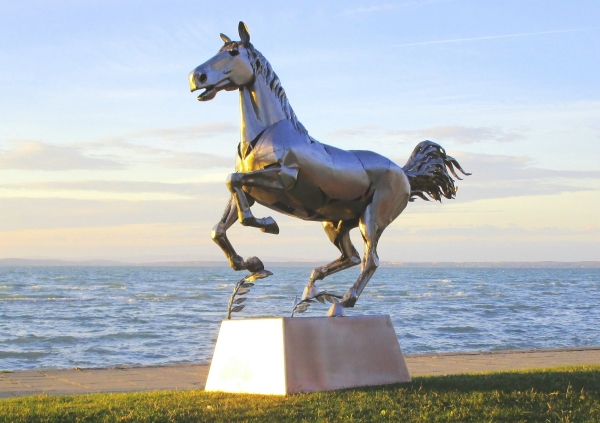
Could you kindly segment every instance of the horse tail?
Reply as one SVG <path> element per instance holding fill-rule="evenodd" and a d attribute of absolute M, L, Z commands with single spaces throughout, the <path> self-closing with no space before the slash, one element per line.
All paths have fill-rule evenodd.
<path fill-rule="evenodd" d="M 472 175 L 464 171 L 456 159 L 447 155 L 444 149 L 436 143 L 427 140 L 418 144 L 413 151 L 406 164 L 402 169 L 408 178 L 410 183 L 411 191 L 409 201 L 413 201 L 418 197 L 426 201 L 430 201 L 425 194 L 437 201 L 441 201 L 442 196 L 448 199 L 454 199 L 458 188 L 454 186 L 454 181 L 448 172 L 448 169 L 456 179 L 462 180 L 456 173 L 455 168 L 459 170 L 463 175 Z"/>

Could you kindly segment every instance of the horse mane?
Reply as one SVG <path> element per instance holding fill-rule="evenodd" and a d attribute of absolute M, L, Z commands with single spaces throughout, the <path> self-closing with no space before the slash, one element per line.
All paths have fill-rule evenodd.
<path fill-rule="evenodd" d="M 298 119 L 291 106 L 288 100 L 285 92 L 278 77 L 265 57 L 250 44 L 247 49 L 251 66 L 252 66 L 255 75 L 260 75 L 265 78 L 267 84 L 273 93 L 275 93 L 286 116 L 293 124 L 298 131 L 303 134 L 308 134 L 308 132 Z"/>

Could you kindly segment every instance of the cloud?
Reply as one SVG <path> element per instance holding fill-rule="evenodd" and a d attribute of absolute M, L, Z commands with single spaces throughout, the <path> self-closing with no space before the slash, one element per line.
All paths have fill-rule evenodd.
<path fill-rule="evenodd" d="M 203 189 L 203 199 L 196 197 L 175 199 L 167 201 L 130 201 L 123 199 L 106 199 L 98 200 L 75 198 L 3 198 L 0 210 L 0 231 L 31 230 L 47 228 L 98 227 L 129 224 L 162 223 L 207 222 L 205 230 L 196 236 L 208 238 L 212 227 L 221 217 L 230 195 L 223 183 L 201 188 L 191 187 L 173 188 L 182 192 L 187 189 L 193 192 Z M 116 185 L 105 189 L 119 189 Z M 126 189 L 134 190 L 134 186 Z M 149 187 L 145 189 L 158 189 Z"/>
<path fill-rule="evenodd" d="M 371 125 L 365 125 L 358 127 L 341 129 L 328 133 L 328 135 L 338 138 L 364 137 L 371 137 L 381 133 L 381 129 L 375 126 Z"/>
<path fill-rule="evenodd" d="M 552 34 L 563 33 L 576 32 L 588 30 L 593 28 L 579 28 L 577 29 L 558 30 L 548 31 L 535 32 L 521 33 L 500 35 L 475 37 L 465 38 L 460 38 L 441 40 L 430 41 L 410 43 L 395 45 L 392 47 L 403 47 L 408 46 L 427 45 L 434 44 L 451 43 L 469 41 L 474 41 L 495 39 L 519 37 L 537 35 Z"/>
<path fill-rule="evenodd" d="M 190 140 L 199 141 L 221 135 L 232 134 L 237 134 L 239 131 L 239 127 L 231 122 L 218 122 L 214 123 L 182 127 L 160 128 L 154 128 L 132 132 L 117 136 L 103 138 L 96 143 L 104 145 L 109 144 L 120 146 L 122 145 L 129 146 L 127 142 L 137 140 L 160 140 L 174 142 L 188 141 Z"/>
<path fill-rule="evenodd" d="M 197 183 L 193 182 L 177 183 L 167 183 L 151 181 L 102 180 L 88 180 L 86 181 L 60 181 L 38 182 L 26 182 L 11 184 L 0 184 L 0 189 L 31 191 L 89 191 L 115 193 L 164 193 L 175 194 L 192 197 L 197 197 L 202 196 L 207 198 L 214 197 L 220 197 L 228 195 L 228 193 L 224 183 Z"/>
<path fill-rule="evenodd" d="M 233 168 L 236 160 L 232 157 L 225 157 L 209 153 L 184 151 L 136 144 L 115 137 L 110 143 L 113 148 L 107 148 L 106 142 L 81 143 L 70 145 L 59 145 L 35 141 L 12 141 L 13 147 L 10 151 L 0 152 L 0 170 L 35 170 L 54 171 L 77 170 L 119 170 L 127 168 L 130 163 L 149 163 L 167 168 L 186 169 Z M 179 135 L 171 135 L 178 139 L 182 139 L 195 133 L 182 131 Z M 164 136 L 171 132 L 165 129 Z M 209 132 L 197 131 L 196 134 Z"/>
<path fill-rule="evenodd" d="M 527 183 L 511 183 L 507 184 L 486 186 L 471 184 L 461 181 L 456 185 L 460 188 L 457 195 L 461 202 L 477 201 L 479 200 L 518 197 L 528 197 L 548 195 L 557 195 L 562 193 L 583 192 L 587 191 L 596 193 L 599 189 L 574 185 L 551 183 L 546 183 L 534 180 Z"/>
<path fill-rule="evenodd" d="M 461 238 L 482 239 L 491 241 L 501 239 L 524 239 L 530 241 L 541 239 L 555 238 L 560 239 L 580 239 L 584 238 L 596 240 L 600 240 L 600 228 L 596 227 L 580 228 L 543 227 L 533 228 L 514 225 L 497 226 L 496 225 L 487 224 L 483 225 L 458 225 L 451 227 L 442 227 L 430 228 L 424 227 L 412 228 L 406 228 L 394 225 L 393 230 L 396 234 L 400 234 L 404 237 L 414 236 L 414 238 L 425 237 L 437 238 L 439 239 L 448 237 L 456 240 Z"/>
<path fill-rule="evenodd" d="M 211 140 L 222 135 L 238 134 L 239 127 L 229 122 L 219 122 L 211 124 L 206 124 L 184 127 L 162 128 L 154 128 L 101 139 L 94 142 L 77 144 L 81 148 L 96 152 L 110 153 L 128 162 L 149 163 L 164 167 L 186 169 L 204 169 L 222 167 L 233 168 L 235 161 L 234 157 L 229 158 L 214 154 L 194 151 L 184 151 L 180 145 L 189 141 L 200 142 Z M 214 149 L 214 141 L 210 147 Z"/>
<path fill-rule="evenodd" d="M 536 167 L 534 160 L 526 156 L 513 156 L 480 154 L 459 152 L 452 154 L 466 171 L 471 172 L 472 176 L 465 177 L 456 183 L 460 188 L 457 194 L 461 201 L 472 201 L 484 199 L 547 195 L 555 195 L 566 192 L 597 191 L 600 187 L 600 171 L 558 170 Z M 405 159 L 398 159 L 396 163 L 401 164 L 405 163 Z"/>
<path fill-rule="evenodd" d="M 233 168 L 235 164 L 235 159 L 231 158 L 227 158 L 206 153 L 192 152 L 174 152 L 160 161 L 159 163 L 166 167 L 192 169 L 202 169 L 224 167 Z"/>
<path fill-rule="evenodd" d="M 449 126 L 441 126 L 411 131 L 387 131 L 389 135 L 396 135 L 404 139 L 429 139 L 443 141 L 453 141 L 459 144 L 470 144 L 484 141 L 511 142 L 518 140 L 523 139 L 522 131 L 506 131 L 497 126 L 483 127 L 469 127 L 454 125 Z"/>
<path fill-rule="evenodd" d="M 508 131 L 496 126 L 474 127 L 469 127 L 457 125 L 440 126 L 420 129 L 416 130 L 388 130 L 370 125 L 352 128 L 348 128 L 335 131 L 328 134 L 334 137 L 344 138 L 357 137 L 378 137 L 387 139 L 392 138 L 404 142 L 413 142 L 428 139 L 438 142 L 451 141 L 460 144 L 469 144 L 486 141 L 503 142 L 513 142 L 524 138 L 523 133 L 526 130 L 522 128 Z"/>
<path fill-rule="evenodd" d="M 213 154 L 200 152 L 182 151 L 161 148 L 157 148 L 145 145 L 136 145 L 122 142 L 120 148 L 126 150 L 127 157 L 126 160 L 142 163 L 149 163 L 163 167 L 178 169 L 192 169 L 203 170 L 211 168 L 230 168 L 233 170 L 235 163 L 235 158 L 231 157 L 225 157 Z M 131 152 L 135 153 L 138 157 L 132 157 Z"/>
<path fill-rule="evenodd" d="M 106 158 L 92 157 L 83 154 L 80 148 L 72 146 L 59 146 L 38 141 L 13 141 L 14 148 L 7 152 L 0 153 L 0 169 L 5 170 L 36 170 L 53 171 L 76 170 L 111 170 L 124 169 L 126 165 L 118 161 Z"/>
<path fill-rule="evenodd" d="M 495 155 L 468 153 L 461 152 L 454 156 L 460 159 L 461 165 L 468 162 L 468 170 L 476 174 L 479 181 L 487 183 L 494 182 L 545 180 L 558 179 L 573 179 L 577 180 L 592 179 L 600 179 L 600 171 L 562 170 L 557 170 L 542 168 L 534 166 L 535 161 L 531 158 L 527 156 L 515 156 Z"/>
<path fill-rule="evenodd" d="M 412 1 L 400 3 L 388 3 L 376 5 L 368 6 L 364 6 L 352 9 L 348 9 L 344 11 L 344 14 L 355 14 L 368 13 L 385 12 L 394 10 L 406 7 L 415 6 L 420 6 L 428 4 L 446 2 L 452 0 L 423 0 L 421 1 Z"/>

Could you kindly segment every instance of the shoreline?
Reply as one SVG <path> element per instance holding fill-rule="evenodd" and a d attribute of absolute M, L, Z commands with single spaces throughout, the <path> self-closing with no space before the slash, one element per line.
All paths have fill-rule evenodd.
<path fill-rule="evenodd" d="M 533 354 L 542 352 L 547 353 L 576 352 L 583 351 L 600 351 L 600 345 L 598 346 L 580 346 L 568 347 L 546 348 L 518 349 L 510 350 L 481 350 L 450 352 L 417 353 L 411 354 L 402 354 L 406 358 L 430 358 L 434 357 L 475 356 L 500 355 L 523 354 Z M 143 369 L 156 368 L 164 368 L 180 366 L 210 366 L 210 361 L 205 362 L 154 364 L 149 364 L 117 365 L 97 367 L 46 367 L 30 369 L 19 369 L 13 370 L 0 368 L 0 375 L 31 371 L 41 372 L 50 371 L 68 371 L 72 370 L 81 371 L 108 370 Z"/>
<path fill-rule="evenodd" d="M 124 366 L 97 368 L 18 370 L 0 374 L 0 399 L 44 394 L 51 395 L 63 395 L 108 392 L 134 392 L 160 390 L 178 390 L 203 389 L 208 375 L 210 363 L 196 363 L 192 364 L 172 364 L 156 366 Z M 411 354 L 403 355 L 412 376 L 437 376 L 459 374 L 533 369 L 564 366 L 600 364 L 600 346 L 583 347 L 513 350 L 477 351 L 455 353 Z"/>

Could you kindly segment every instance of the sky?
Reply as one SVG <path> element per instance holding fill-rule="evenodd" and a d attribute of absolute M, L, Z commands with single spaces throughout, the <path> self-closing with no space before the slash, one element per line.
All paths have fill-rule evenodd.
<path fill-rule="evenodd" d="M 191 260 L 225 260 L 208 234 L 220 217 L 229 195 L 223 181 L 233 170 L 239 134 L 239 106 L 236 92 L 220 92 L 213 101 L 200 103 L 188 89 L 187 74 L 215 54 L 221 46 L 220 31 L 237 40 L 237 23 L 243 19 L 250 31 L 252 44 L 268 59 L 281 81 L 296 115 L 316 140 L 342 148 L 374 150 L 403 165 L 417 143 L 427 138 L 439 143 L 473 175 L 458 183 L 457 199 L 440 203 L 416 201 L 387 229 L 380 240 L 379 257 L 384 262 L 445 261 L 600 261 L 600 2 L 594 1 L 501 0 L 329 1 L 138 1 L 32 0 L 24 2 L 0 1 L 0 258 L 108 259 L 134 261 Z M 281 230 L 277 237 L 235 224 L 228 233 L 239 254 L 270 260 L 332 261 L 338 254 L 318 223 L 300 221 L 255 205 L 255 216 L 274 216 Z M 353 231 L 354 244 L 362 251 L 360 233 Z"/>

